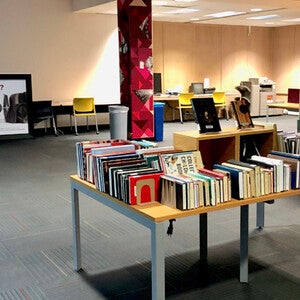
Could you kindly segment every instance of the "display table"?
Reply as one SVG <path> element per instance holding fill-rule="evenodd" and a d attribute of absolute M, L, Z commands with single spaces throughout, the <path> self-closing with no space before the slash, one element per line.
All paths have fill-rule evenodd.
<path fill-rule="evenodd" d="M 275 103 L 277 102 L 273 102 L 271 103 L 267 103 L 267 107 L 266 120 L 268 123 L 269 113 L 269 109 L 272 108 L 276 108 L 287 109 L 298 110 L 299 112 L 300 107 L 298 103 L 281 102 Z"/>
<path fill-rule="evenodd" d="M 260 203 L 268 200 L 300 194 L 300 190 L 295 190 L 253 198 L 242 200 L 235 200 L 215 206 L 203 207 L 192 210 L 183 211 L 163 205 L 158 202 L 150 205 L 136 206 L 131 206 L 122 202 L 117 199 L 97 190 L 92 184 L 80 179 L 77 175 L 70 175 L 71 186 L 72 208 L 73 234 L 74 268 L 77 272 L 82 268 L 81 259 L 80 225 L 79 202 L 79 192 L 80 192 L 105 205 L 135 221 L 151 230 L 151 257 L 152 299 L 160 300 L 165 299 L 165 262 L 164 243 L 166 232 L 164 222 L 169 220 L 187 217 L 195 215 L 199 215 L 199 219 L 200 261 L 207 262 L 207 213 L 228 208 L 240 207 L 240 282 L 248 282 L 248 240 L 249 204 Z"/>

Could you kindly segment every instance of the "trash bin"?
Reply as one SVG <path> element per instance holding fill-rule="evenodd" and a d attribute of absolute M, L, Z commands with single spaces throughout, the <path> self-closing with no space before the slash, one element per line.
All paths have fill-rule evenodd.
<path fill-rule="evenodd" d="M 163 141 L 163 135 L 164 117 L 164 109 L 165 103 L 159 103 L 155 102 L 154 105 L 154 134 L 155 132 L 154 139 L 156 141 Z"/>
<path fill-rule="evenodd" d="M 127 139 L 128 131 L 128 112 L 129 108 L 125 106 L 119 106 L 115 105 L 117 106 L 110 106 L 108 107 L 109 111 L 110 129 L 110 138 L 113 139 Z"/>

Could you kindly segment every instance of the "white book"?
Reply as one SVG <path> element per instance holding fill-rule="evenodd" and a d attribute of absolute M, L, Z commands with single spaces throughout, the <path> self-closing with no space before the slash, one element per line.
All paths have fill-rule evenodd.
<path fill-rule="evenodd" d="M 279 159 L 277 159 L 261 156 L 254 155 L 250 158 L 257 161 L 265 162 L 273 165 L 276 166 L 276 182 L 274 182 L 274 192 L 280 192 L 284 190 L 284 169 L 283 165 L 284 165 L 283 161 Z"/>

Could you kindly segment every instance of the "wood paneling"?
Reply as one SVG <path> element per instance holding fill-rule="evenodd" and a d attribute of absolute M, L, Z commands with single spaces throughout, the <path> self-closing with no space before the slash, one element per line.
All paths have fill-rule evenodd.
<path fill-rule="evenodd" d="M 200 26 L 196 25 L 196 33 L 194 46 L 195 48 L 195 58 L 194 71 L 193 75 L 192 82 L 202 82 L 204 78 L 210 78 L 210 85 L 215 87 L 219 89 L 221 85 L 221 76 L 222 46 L 222 34 L 221 27 L 217 25 L 208 25 Z"/>
<path fill-rule="evenodd" d="M 206 77 L 210 78 L 210 85 L 223 90 L 234 90 L 235 86 L 239 84 L 241 80 L 247 80 L 251 77 L 267 77 L 276 82 L 276 88 L 278 93 L 286 93 L 289 87 L 300 88 L 300 26 L 289 26 L 272 28 L 268 27 L 253 27 L 173 23 L 153 22 L 153 54 L 155 65 L 153 70 L 161 72 L 165 88 L 171 88 L 179 84 L 186 90 L 191 82 L 202 81 Z"/>
<path fill-rule="evenodd" d="M 191 81 L 191 75 L 193 71 L 194 59 L 194 37 L 195 33 L 193 24 L 169 23 L 165 23 L 163 26 L 163 45 L 164 53 L 163 57 L 164 65 L 163 69 L 164 83 L 164 89 L 174 89 L 178 85 L 182 86 L 182 91 L 186 91 L 186 83 Z"/>
<path fill-rule="evenodd" d="M 294 61 L 295 37 L 295 27 L 291 26 L 287 26 L 285 27 L 275 28 L 274 31 L 273 62 L 274 60 L 273 69 L 273 79 L 277 84 L 276 89 L 277 87 L 277 92 L 283 93 L 287 92 L 287 88 L 291 87 L 292 79 L 292 73 Z"/>
<path fill-rule="evenodd" d="M 237 26 L 222 26 L 222 44 L 221 77 L 221 89 L 226 90 L 231 90 L 240 83 L 241 80 L 248 80 L 249 76 L 248 75 L 247 52 L 248 39 L 247 38 L 247 27 Z"/>

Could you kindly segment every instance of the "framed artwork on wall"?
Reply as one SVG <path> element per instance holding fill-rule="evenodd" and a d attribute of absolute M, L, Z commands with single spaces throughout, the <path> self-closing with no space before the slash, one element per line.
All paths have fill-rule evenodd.
<path fill-rule="evenodd" d="M 0 139 L 17 138 L 30 137 L 32 132 L 33 126 L 32 121 L 31 123 L 30 109 L 32 101 L 32 89 L 31 74 L 0 74 Z"/>

